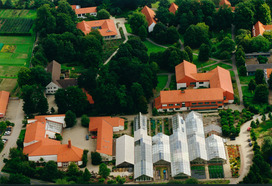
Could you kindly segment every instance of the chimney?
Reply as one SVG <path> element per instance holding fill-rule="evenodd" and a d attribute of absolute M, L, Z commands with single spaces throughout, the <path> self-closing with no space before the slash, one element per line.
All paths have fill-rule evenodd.
<path fill-rule="evenodd" d="M 47 133 L 46 135 L 46 139 L 49 139 L 49 135 Z"/>
<path fill-rule="evenodd" d="M 69 138 L 68 143 L 68 148 L 71 148 L 71 140 Z"/>

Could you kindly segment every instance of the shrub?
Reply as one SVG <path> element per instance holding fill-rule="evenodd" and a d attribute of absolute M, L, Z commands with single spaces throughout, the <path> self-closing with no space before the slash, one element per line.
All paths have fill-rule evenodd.
<path fill-rule="evenodd" d="M 89 118 L 87 115 L 82 115 L 81 120 L 81 125 L 84 127 L 88 128 L 89 126 L 90 119 Z"/>
<path fill-rule="evenodd" d="M 87 155 L 89 151 L 85 149 L 84 149 L 82 157 L 82 163 L 83 161 L 82 165 L 78 166 L 81 168 L 82 168 L 86 167 L 88 160 Z"/>
<path fill-rule="evenodd" d="M 102 160 L 102 158 L 100 154 L 101 153 L 95 152 L 91 152 L 91 157 L 92 163 L 93 165 L 97 165 L 101 164 Z"/>
<path fill-rule="evenodd" d="M 61 134 L 56 133 L 55 135 L 55 139 L 59 141 L 62 141 L 63 138 L 62 138 Z"/>

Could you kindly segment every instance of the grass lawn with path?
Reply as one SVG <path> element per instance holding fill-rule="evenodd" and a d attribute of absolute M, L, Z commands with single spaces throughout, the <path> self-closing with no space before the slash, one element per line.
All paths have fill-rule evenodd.
<path fill-rule="evenodd" d="M 166 75 L 158 75 L 158 83 L 156 89 L 157 92 L 161 91 L 165 86 L 168 80 L 168 76 Z"/>
<path fill-rule="evenodd" d="M 193 63 L 198 67 L 196 68 L 204 67 L 208 65 L 210 65 L 216 62 L 217 61 L 208 60 L 210 61 L 202 62 L 198 61 L 198 56 L 194 55 L 193 56 Z"/>
<path fill-rule="evenodd" d="M 262 137 L 268 136 L 272 134 L 272 121 L 270 120 L 268 120 L 260 124 L 258 128 L 254 129 L 254 131 L 256 134 L 256 136 L 257 138 Z"/>
<path fill-rule="evenodd" d="M 147 52 L 149 56 L 151 52 L 155 52 L 156 54 L 156 52 L 165 51 L 166 49 L 162 47 L 155 45 L 152 43 L 146 40 L 143 42 L 145 44 L 148 50 Z"/>
<path fill-rule="evenodd" d="M 228 70 L 233 68 L 231 67 L 233 66 L 222 63 L 219 63 L 205 68 L 200 69 L 203 71 L 210 71 L 214 69 L 218 66 L 222 67 L 223 68 Z"/>
<path fill-rule="evenodd" d="M 249 83 L 251 79 L 255 79 L 255 76 L 239 76 L 240 82 L 242 84 L 248 84 Z"/>

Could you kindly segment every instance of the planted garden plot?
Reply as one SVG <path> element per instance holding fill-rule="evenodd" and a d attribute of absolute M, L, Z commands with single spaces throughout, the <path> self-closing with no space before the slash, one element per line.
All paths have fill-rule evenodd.
<path fill-rule="evenodd" d="M 32 19 L 24 18 L 0 18 L 0 33 L 28 33 L 30 30 L 33 24 L 33 20 Z"/>
<path fill-rule="evenodd" d="M 13 53 L 15 51 L 16 47 L 16 45 L 4 45 L 1 50 L 2 53 Z M 1 44 L 0 47 L 1 49 Z"/>
<path fill-rule="evenodd" d="M 204 166 L 191 166 L 191 176 L 198 179 L 206 179 L 205 168 Z"/>
<path fill-rule="evenodd" d="M 224 174 L 223 165 L 210 165 L 208 166 L 210 178 L 224 178 Z"/>
<path fill-rule="evenodd" d="M 239 177 L 240 162 L 240 157 L 239 146 L 237 145 L 229 145 L 231 146 L 227 146 L 228 151 L 229 159 L 232 175 L 232 177 L 237 177 L 235 178 Z"/>

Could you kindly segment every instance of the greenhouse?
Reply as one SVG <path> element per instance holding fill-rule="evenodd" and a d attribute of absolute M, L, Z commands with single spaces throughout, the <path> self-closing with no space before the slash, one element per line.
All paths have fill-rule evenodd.
<path fill-rule="evenodd" d="M 139 112 L 139 116 L 138 114 L 134 119 L 134 131 L 138 131 L 136 130 L 141 129 L 147 130 L 147 120 L 146 116 L 144 116 L 140 113 L 142 112 Z"/>
<path fill-rule="evenodd" d="M 210 124 L 210 125 L 204 127 L 204 129 L 205 135 L 214 134 L 221 135 L 222 134 L 222 130 L 220 126 L 214 124 Z"/>
<path fill-rule="evenodd" d="M 185 123 L 182 117 L 178 114 L 172 117 L 173 123 L 172 122 L 173 128 L 173 133 L 170 137 L 170 141 L 171 161 L 171 169 L 172 177 L 187 176 L 191 176 L 190 162 L 189 157 L 187 140 L 186 129 Z"/>
<path fill-rule="evenodd" d="M 214 134 L 213 134 L 207 138 L 206 139 L 206 143 L 208 159 L 210 161 L 221 159 L 221 160 L 226 161 L 226 154 L 224 144 L 223 138 Z"/>
<path fill-rule="evenodd" d="M 134 163 L 134 138 L 130 136 L 126 135 L 124 135 L 116 139 L 116 166 L 119 167 L 133 167 Z"/>
<path fill-rule="evenodd" d="M 153 162 L 155 164 L 168 164 L 171 162 L 170 157 L 170 149 L 169 140 L 169 136 L 166 135 L 162 133 L 158 133 L 158 134 L 152 137 L 152 144 Z"/>

